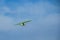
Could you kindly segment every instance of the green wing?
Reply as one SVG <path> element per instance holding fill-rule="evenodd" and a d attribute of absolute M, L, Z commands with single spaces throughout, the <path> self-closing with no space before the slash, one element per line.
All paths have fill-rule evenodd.
<path fill-rule="evenodd" d="M 25 26 L 25 23 L 19 23 L 15 25 Z"/>
<path fill-rule="evenodd" d="M 28 20 L 23 22 L 22 23 L 32 22 L 31 21 L 33 20 Z"/>
<path fill-rule="evenodd" d="M 19 25 L 24 26 L 25 24 L 26 23 L 31 21 L 33 20 L 29 20 L 27 21 L 21 22 L 15 25 Z"/>

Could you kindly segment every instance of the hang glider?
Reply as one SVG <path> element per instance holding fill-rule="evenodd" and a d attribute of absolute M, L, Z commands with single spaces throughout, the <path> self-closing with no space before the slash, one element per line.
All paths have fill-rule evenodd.
<path fill-rule="evenodd" d="M 25 26 L 26 24 L 27 23 L 33 21 L 31 20 L 26 20 L 28 21 L 24 21 L 16 24 L 16 25 Z"/>

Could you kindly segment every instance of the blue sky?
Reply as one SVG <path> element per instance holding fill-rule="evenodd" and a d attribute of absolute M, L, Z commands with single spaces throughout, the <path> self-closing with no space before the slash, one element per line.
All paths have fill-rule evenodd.
<path fill-rule="evenodd" d="M 59 1 L 55 0 L 0 0 L 0 40 L 57 40 L 58 39 L 60 35 L 59 34 L 59 16 L 60 18 L 59 14 L 60 16 L 59 12 L 60 14 L 59 10 L 60 4 L 59 6 Z M 32 19 L 32 22 L 31 22 L 25 25 L 27 26 L 23 27 L 15 25 L 16 23 L 26 20 L 30 20 L 28 19 Z"/>

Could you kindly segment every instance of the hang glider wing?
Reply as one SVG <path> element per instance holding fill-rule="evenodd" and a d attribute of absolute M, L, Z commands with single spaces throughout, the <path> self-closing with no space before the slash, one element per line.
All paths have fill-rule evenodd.
<path fill-rule="evenodd" d="M 33 20 L 26 20 L 28 21 L 24 21 L 23 23 L 31 22 Z"/>
<path fill-rule="evenodd" d="M 25 26 L 26 23 L 31 21 L 33 20 L 29 20 L 27 21 L 21 22 L 15 25 L 18 25 Z"/>

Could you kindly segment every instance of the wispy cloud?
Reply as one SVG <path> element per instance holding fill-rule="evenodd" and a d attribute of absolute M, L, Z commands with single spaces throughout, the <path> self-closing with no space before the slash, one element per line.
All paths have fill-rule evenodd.
<path fill-rule="evenodd" d="M 28 2 L 23 4 L 23 5 L 15 5 L 15 3 L 13 3 L 14 1 L 12 3 L 13 3 L 13 6 L 12 5 L 10 5 L 10 8 L 9 5 L 7 5 L 6 4 L 0 7 L 0 31 L 5 31 L 6 32 L 6 31 L 10 31 L 11 32 L 11 34 L 9 33 L 10 35 L 15 35 L 16 36 L 16 34 L 19 34 L 17 35 L 18 36 L 18 38 L 15 39 L 18 39 L 19 40 L 20 38 L 19 37 L 21 37 L 22 40 L 27 40 L 28 39 L 29 40 L 30 39 L 31 40 L 32 39 L 32 40 L 40 40 L 41 39 L 41 40 L 46 40 L 46 39 L 48 40 L 51 39 L 51 40 L 55 40 L 56 37 L 58 37 L 56 36 L 57 35 L 58 28 L 59 26 L 58 25 L 59 24 L 59 16 L 58 15 L 60 15 L 58 11 L 59 10 L 58 7 L 48 2 L 37 2 L 37 3 L 32 3 L 32 2 L 30 2 L 29 3 Z M 23 20 L 25 20 L 25 19 L 32 19 L 32 22 L 29 23 L 27 23 L 25 27 L 21 27 L 22 26 L 14 25 L 15 24 Z M 16 31 L 16 29 L 19 29 Z M 13 17 L 14 15 L 15 17 Z M 8 3 L 11 4 L 11 3 Z M 24 36 L 24 39 L 23 39 Z M 13 38 L 10 38 L 13 39 Z M 27 36 L 25 37 L 25 36 Z M 18 3 L 19 4 L 19 3 Z M 14 8 L 13 8 L 14 7 Z M 12 16 L 11 16 L 12 15 Z M 48 36 L 49 36 L 49 37 Z M 53 37 L 52 36 L 53 36 Z M 55 37 L 54 37 L 55 36 Z M 14 37 L 15 38 L 15 37 Z M 46 37 L 46 38 L 45 37 Z M 48 37 L 48 38 L 47 38 Z M 44 39 L 43 39 L 44 38 Z M 48 38 L 49 38 L 49 39 Z"/>
<path fill-rule="evenodd" d="M 52 21 L 53 24 L 55 22 L 54 20 L 57 18 L 54 19 L 54 18 L 52 18 L 52 17 L 56 16 L 54 14 L 57 14 L 57 10 L 59 9 L 55 6 L 47 2 L 45 2 L 44 3 L 42 2 L 40 3 L 39 2 L 34 4 L 33 3 L 25 3 L 24 6 L 19 6 L 15 10 L 11 10 L 12 9 L 6 6 L 0 8 L 0 14 L 5 15 L 7 13 L 7 14 L 10 14 L 13 15 L 13 14 L 16 14 L 17 18 L 18 18 L 17 21 L 18 21 L 19 18 L 21 20 L 22 18 L 20 18 L 22 14 L 23 19 L 25 17 L 24 15 L 29 16 L 25 14 L 29 14 L 30 17 L 28 17 L 28 18 L 33 18 L 33 19 L 36 19 L 38 22 L 36 22 L 38 24 L 38 22 L 42 23 L 42 24 L 44 24 L 44 25 L 48 25 L 49 22 Z M 40 22 L 40 20 L 43 20 L 42 22 Z M 4 20 L 4 18 L 0 20 Z M 48 23 L 46 24 L 46 22 L 48 21 Z M 9 17 L 6 20 L 8 20 Z M 38 26 L 37 24 L 36 26 Z M 53 16 L 51 17 L 51 16 Z M 13 18 L 13 19 L 15 19 Z M 51 19 L 53 19 L 51 20 Z M 45 22 L 43 23 L 43 22 Z M 53 15 L 52 15 L 53 14 Z M 27 18 L 27 17 L 26 17 Z M 51 19 L 50 19 L 51 18 Z M 39 20 L 39 21 L 38 20 Z M 57 20 L 56 20 L 57 21 Z M 5 23 L 5 22 L 4 22 Z M 50 23 L 51 24 L 51 23 Z"/>
<path fill-rule="evenodd" d="M 7 31 L 15 29 L 14 28 L 14 27 L 13 24 L 14 26 L 13 22 L 14 24 L 14 19 L 13 18 L 1 15 L 0 16 L 0 31 Z"/>

